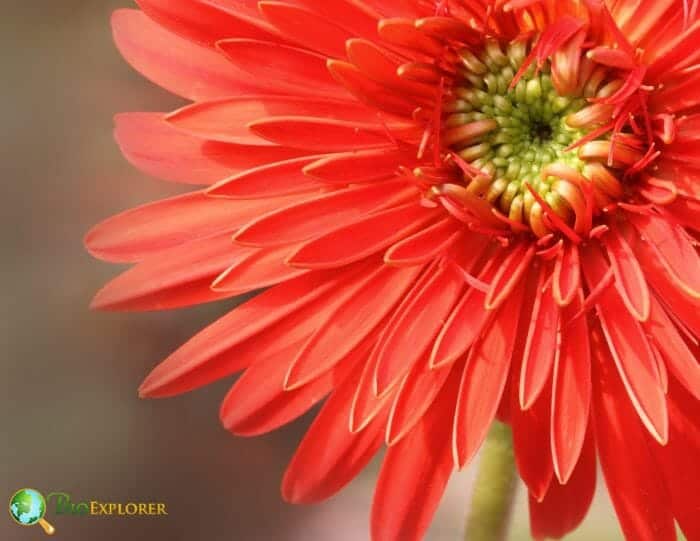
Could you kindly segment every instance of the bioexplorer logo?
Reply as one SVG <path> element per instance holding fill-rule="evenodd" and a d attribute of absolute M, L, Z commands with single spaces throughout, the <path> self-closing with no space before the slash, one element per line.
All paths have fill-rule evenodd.
<path fill-rule="evenodd" d="M 36 524 L 40 525 L 48 535 L 53 535 L 55 531 L 54 527 L 43 518 L 46 513 L 46 501 L 41 493 L 35 489 L 25 488 L 17 491 L 11 498 L 9 504 L 9 511 L 12 518 L 16 523 L 25 526 L 32 526 Z"/>
<path fill-rule="evenodd" d="M 18 524 L 24 526 L 32 526 L 38 523 L 49 536 L 55 534 L 55 529 L 44 517 L 49 509 L 54 516 L 95 517 L 114 516 L 119 517 L 135 517 L 142 516 L 151 517 L 168 516 L 166 504 L 162 502 L 117 502 L 93 500 L 83 501 L 73 501 L 69 493 L 65 492 L 53 492 L 48 494 L 46 498 L 38 490 L 25 488 L 17 491 L 10 499 L 9 510 L 12 519 Z"/>

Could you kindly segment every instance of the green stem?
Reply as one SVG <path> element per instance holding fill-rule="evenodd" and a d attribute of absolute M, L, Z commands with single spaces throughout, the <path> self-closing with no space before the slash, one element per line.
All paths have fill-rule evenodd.
<path fill-rule="evenodd" d="M 504 541 L 507 535 L 517 483 L 511 431 L 507 425 L 495 422 L 482 449 L 477 479 L 471 501 L 467 523 L 465 541 Z"/>

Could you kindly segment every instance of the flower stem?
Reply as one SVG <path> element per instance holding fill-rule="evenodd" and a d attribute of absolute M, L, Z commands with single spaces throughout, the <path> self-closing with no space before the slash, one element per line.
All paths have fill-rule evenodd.
<path fill-rule="evenodd" d="M 517 483 L 511 431 L 507 425 L 495 422 L 483 447 L 479 466 L 479 470 L 468 516 L 465 541 L 504 541 L 507 535 Z"/>

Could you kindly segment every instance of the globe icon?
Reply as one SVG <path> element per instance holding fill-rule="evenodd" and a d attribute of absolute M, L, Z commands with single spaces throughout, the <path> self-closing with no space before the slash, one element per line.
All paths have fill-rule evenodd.
<path fill-rule="evenodd" d="M 9 512 L 13 519 L 19 524 L 25 526 L 31 526 L 38 523 L 48 535 L 52 535 L 56 531 L 44 518 L 46 511 L 46 503 L 42 494 L 38 490 L 27 488 L 16 491 L 10 500 L 9 505 Z"/>

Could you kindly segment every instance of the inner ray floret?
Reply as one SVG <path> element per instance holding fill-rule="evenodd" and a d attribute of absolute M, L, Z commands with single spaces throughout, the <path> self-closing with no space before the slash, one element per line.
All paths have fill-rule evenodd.
<path fill-rule="evenodd" d="M 489 204 L 493 213 L 517 231 L 530 231 L 540 238 L 563 228 L 578 236 L 589 233 L 596 216 L 609 209 L 621 198 L 630 173 L 645 160 L 647 141 L 643 119 L 635 120 L 636 110 L 626 110 L 625 80 L 617 70 L 597 64 L 586 55 L 580 57 L 561 53 L 553 60 L 549 58 L 534 62 L 535 45 L 523 40 L 505 44 L 490 38 L 478 52 L 466 47 L 456 51 L 456 61 L 441 100 L 440 139 L 444 161 L 452 165 L 453 173 L 447 191 L 444 184 L 434 183 L 430 196 L 446 195 L 474 204 L 475 198 Z M 416 176 L 426 175 L 419 167 Z"/>

